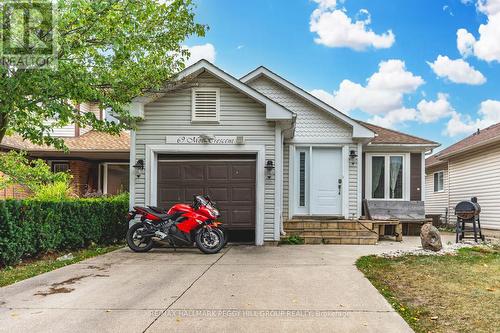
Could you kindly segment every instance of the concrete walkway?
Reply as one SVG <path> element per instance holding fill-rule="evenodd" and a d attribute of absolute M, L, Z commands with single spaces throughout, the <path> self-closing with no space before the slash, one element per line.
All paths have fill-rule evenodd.
<path fill-rule="evenodd" d="M 195 249 L 182 249 L 175 252 L 169 249 L 157 249 L 145 254 L 138 254 L 124 249 L 53 271 L 0 289 L 0 332 L 165 332 L 274 332 L 278 331 L 295 332 L 412 332 L 409 327 L 354 265 L 355 259 L 363 255 L 384 252 L 394 249 L 417 247 L 419 238 L 407 237 L 403 243 L 383 242 L 375 246 L 324 245 L 267 247 L 231 246 L 218 255 L 204 255 Z"/>

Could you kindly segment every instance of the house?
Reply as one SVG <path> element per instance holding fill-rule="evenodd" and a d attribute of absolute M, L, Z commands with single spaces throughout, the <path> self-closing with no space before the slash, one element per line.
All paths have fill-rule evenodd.
<path fill-rule="evenodd" d="M 426 214 L 439 214 L 446 216 L 449 223 L 454 224 L 456 220 L 454 209 L 457 203 L 463 200 L 468 200 L 472 197 L 477 197 L 481 208 L 480 220 L 483 231 L 486 235 L 500 235 L 500 122 L 475 133 L 426 159 L 426 200 L 425 204 Z"/>
<path fill-rule="evenodd" d="M 81 196 L 88 192 L 100 191 L 106 194 L 116 194 L 123 191 L 128 191 L 129 183 L 129 164 L 130 136 L 128 132 L 123 132 L 117 136 L 95 131 L 90 128 L 80 128 L 74 125 L 69 125 L 63 128 L 54 129 L 52 135 L 63 139 L 70 152 L 66 153 L 49 146 L 40 146 L 24 140 L 18 135 L 5 136 L 0 145 L 0 151 L 17 150 L 23 150 L 27 152 L 29 157 L 45 159 L 54 171 L 69 171 L 73 177 L 72 184 L 75 193 Z M 0 199 L 11 198 L 25 198 L 29 193 L 21 186 L 17 185 L 0 191 Z M 100 111 L 96 103 L 86 103 L 78 106 L 81 112 L 94 112 L 99 119 L 104 119 L 106 112 Z"/>
<path fill-rule="evenodd" d="M 131 134 L 130 171 L 131 205 L 155 205 L 167 207 L 176 202 L 189 201 L 194 193 L 208 193 L 222 208 L 223 220 L 229 230 L 248 233 L 256 244 L 279 241 L 284 223 L 303 226 L 308 220 L 320 217 L 331 226 L 345 226 L 331 231 L 349 235 L 347 229 L 353 227 L 361 216 L 363 199 L 392 203 L 424 201 L 424 173 L 425 153 L 440 145 L 434 142 L 355 120 L 311 95 L 299 87 L 261 66 L 240 79 L 234 77 L 206 61 L 202 60 L 184 70 L 165 86 L 164 92 L 136 98 L 131 105 L 132 112 L 142 120 Z M 314 226 L 321 226 L 317 219 Z M 356 239 L 356 244 L 364 243 Z"/>

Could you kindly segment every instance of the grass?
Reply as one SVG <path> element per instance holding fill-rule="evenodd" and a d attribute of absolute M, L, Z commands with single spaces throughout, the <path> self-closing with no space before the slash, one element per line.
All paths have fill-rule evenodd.
<path fill-rule="evenodd" d="M 394 308 L 409 324 L 417 332 L 500 332 L 498 324 L 500 320 L 500 247 L 475 247 L 460 249 L 457 255 L 435 256 L 419 256 L 411 255 L 390 259 L 373 256 L 368 256 L 358 259 L 357 266 Z"/>
<path fill-rule="evenodd" d="M 123 244 L 117 244 L 113 245 L 101 247 L 95 245 L 88 248 L 79 250 L 72 252 L 74 258 L 67 260 L 58 261 L 57 258 L 70 252 L 67 251 L 63 252 L 46 254 L 38 258 L 31 259 L 17 265 L 5 267 L 0 269 L 0 287 L 6 286 L 35 276 L 47 272 L 93 257 L 113 251 L 123 247 Z"/>

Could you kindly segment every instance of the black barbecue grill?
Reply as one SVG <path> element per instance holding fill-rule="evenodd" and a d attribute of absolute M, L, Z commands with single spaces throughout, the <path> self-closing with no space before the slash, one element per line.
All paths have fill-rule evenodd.
<path fill-rule="evenodd" d="M 481 208 L 477 201 L 477 197 L 474 197 L 470 200 L 462 201 L 457 204 L 455 208 L 455 215 L 457 216 L 456 231 L 456 243 L 463 239 L 474 239 L 477 243 L 478 238 L 484 241 L 485 239 L 481 232 L 480 217 Z M 473 232 L 473 236 L 466 236 L 466 232 Z"/>

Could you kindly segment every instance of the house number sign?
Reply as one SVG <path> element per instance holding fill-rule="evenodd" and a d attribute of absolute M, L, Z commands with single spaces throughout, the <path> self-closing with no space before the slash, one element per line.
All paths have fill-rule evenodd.
<path fill-rule="evenodd" d="M 183 144 L 209 144 L 216 145 L 237 144 L 244 144 L 244 136 L 214 136 L 202 135 L 194 136 L 166 136 L 166 143 Z"/>

